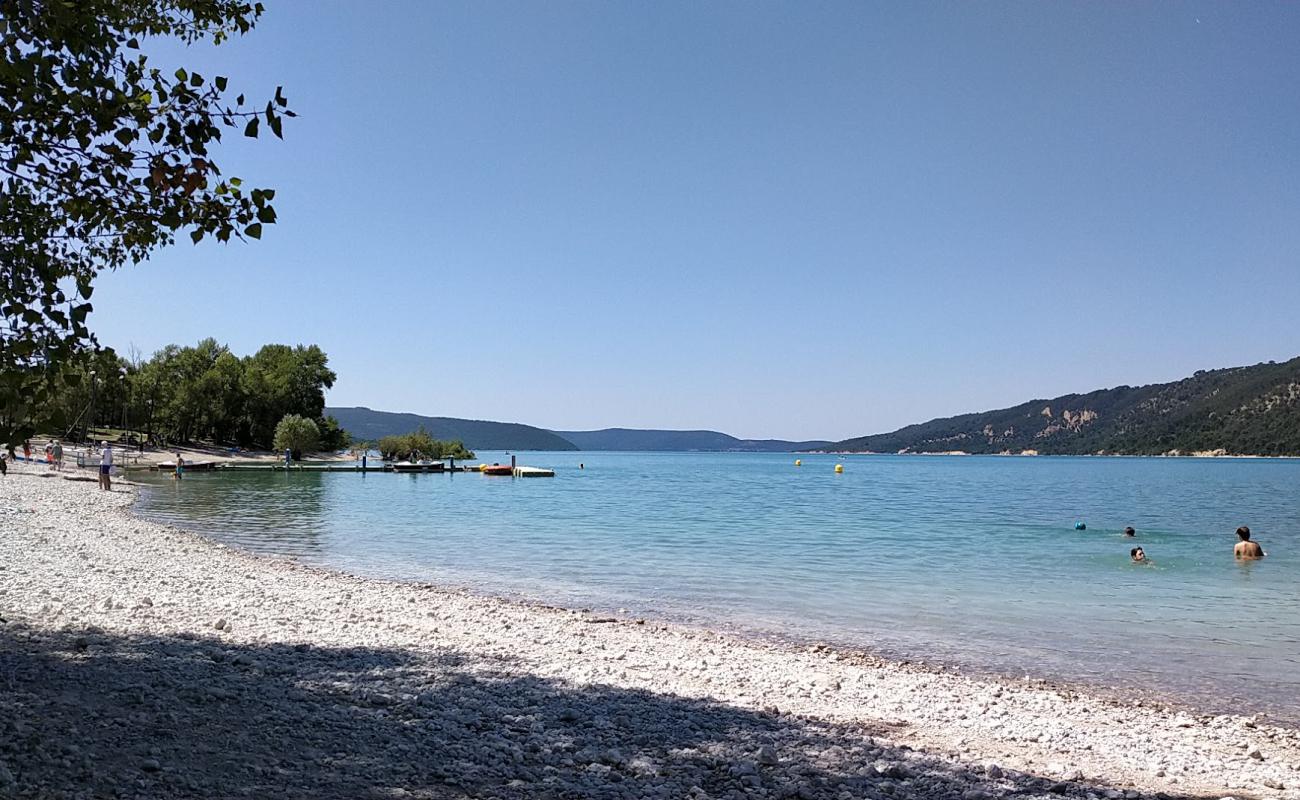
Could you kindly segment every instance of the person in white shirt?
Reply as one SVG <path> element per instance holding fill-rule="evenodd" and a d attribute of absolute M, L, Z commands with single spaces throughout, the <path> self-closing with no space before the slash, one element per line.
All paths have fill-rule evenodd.
<path fill-rule="evenodd" d="M 110 474 L 113 463 L 113 454 L 111 446 L 105 441 L 101 441 L 101 451 L 99 481 L 101 490 L 111 491 L 111 478 Z"/>

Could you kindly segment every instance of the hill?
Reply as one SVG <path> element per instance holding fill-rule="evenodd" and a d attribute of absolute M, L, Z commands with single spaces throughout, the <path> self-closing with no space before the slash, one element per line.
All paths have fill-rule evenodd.
<path fill-rule="evenodd" d="M 754 452 L 789 452 L 822 448 L 831 444 L 823 441 L 796 442 L 772 439 L 764 440 L 744 440 L 720 432 L 704 430 L 655 430 L 610 428 L 593 431 L 555 431 L 555 433 L 576 445 L 580 450 L 597 451 L 727 451 Z"/>
<path fill-rule="evenodd" d="M 440 417 L 431 417 L 408 413 L 376 411 L 363 407 L 335 408 L 327 407 L 324 413 L 336 418 L 342 428 L 349 432 L 354 439 L 374 441 L 384 436 L 410 433 L 422 425 L 437 440 L 460 440 L 471 450 L 532 450 L 569 451 L 578 449 L 574 444 L 546 430 L 522 424 Z"/>
<path fill-rule="evenodd" d="M 828 449 L 879 452 L 944 452 L 993 453 L 1035 450 L 1044 454 L 1123 454 L 1148 455 L 1218 451 L 1241 455 L 1300 455 L 1300 357 L 1285 362 L 1203 371 L 1171 383 L 1119 387 L 1026 402 L 1015 407 L 933 420 L 887 433 L 847 439 Z"/>

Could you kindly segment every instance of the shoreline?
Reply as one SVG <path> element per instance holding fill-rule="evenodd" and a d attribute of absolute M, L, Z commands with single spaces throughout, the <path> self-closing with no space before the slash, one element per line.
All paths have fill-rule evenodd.
<path fill-rule="evenodd" d="M 1074 454 L 1054 453 L 1043 453 L 1035 451 L 985 453 L 973 453 L 965 451 L 915 451 L 890 453 L 873 451 L 819 451 L 793 451 L 792 455 L 874 456 L 949 456 L 1015 458 L 1136 458 L 1185 459 L 1300 460 L 1300 455 L 1280 455 L 1238 454 L 1214 451 L 1202 451 L 1187 453 L 1138 454 L 1134 453 L 1078 453 Z"/>
<path fill-rule="evenodd" d="M 461 588 L 369 578 L 251 553 L 135 516 L 135 487 L 105 495 L 87 484 L 16 471 L 0 481 L 0 508 L 34 508 L 0 517 L 16 534 L 0 539 L 0 672 L 20 675 L 17 707 L 0 698 L 0 792 L 7 772 L 19 788 L 34 779 L 74 791 L 145 780 L 157 796 L 210 796 L 247 788 L 296 796 L 346 794 L 345 787 L 388 785 L 401 796 L 483 796 L 624 796 L 613 789 L 638 788 L 637 796 L 727 796 L 950 796 L 970 800 L 1008 795 L 1225 795 L 1300 798 L 1300 733 L 1253 718 L 1202 714 L 1157 700 L 1139 705 L 1055 682 L 970 674 L 945 666 L 892 661 L 875 653 L 671 623 L 605 616 Z M 99 726 L 66 724 L 69 695 L 101 722 L 142 713 L 175 735 L 182 721 L 208 728 L 235 725 L 225 706 L 261 708 L 265 729 L 305 712 L 286 733 L 307 764 L 276 763 L 270 744 L 250 747 L 251 771 L 213 768 L 220 752 L 197 761 L 163 740 L 142 752 L 102 739 Z M 502 728 L 506 752 L 474 752 L 432 772 L 376 755 L 366 769 L 340 761 L 311 730 L 336 730 L 336 741 L 379 755 L 402 745 L 451 752 Z M 69 743 L 81 753 L 118 754 L 78 770 L 22 767 L 5 741 L 6 713 L 57 757 Z M 138 704 L 95 703 L 96 684 L 82 679 L 101 655 L 119 666 L 153 658 L 168 669 L 120 679 Z M 449 692 L 494 722 L 456 737 L 464 703 L 439 704 Z M 23 668 L 39 664 L 60 690 L 22 682 Z M 272 697 L 249 680 L 282 684 Z M 366 669 L 344 669 L 360 657 Z"/>

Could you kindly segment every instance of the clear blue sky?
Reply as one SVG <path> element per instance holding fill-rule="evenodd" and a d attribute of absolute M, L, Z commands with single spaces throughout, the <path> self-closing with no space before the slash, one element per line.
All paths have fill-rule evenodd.
<path fill-rule="evenodd" d="M 106 344 L 146 351 L 214 336 L 242 355 L 267 342 L 320 343 L 340 376 L 329 404 L 510 421 L 563 429 L 617 426 L 718 429 L 741 436 L 836 439 L 1064 392 L 1179 378 L 1196 370 L 1300 355 L 1300 5 L 1276 3 L 549 3 L 321 2 L 266 0 L 267 14 L 250 37 L 218 47 L 155 50 L 159 61 L 230 76 L 232 87 L 265 100 L 280 83 L 300 117 L 285 124 L 286 140 L 230 141 L 222 156 L 227 172 L 276 189 L 280 222 L 254 245 L 181 244 L 102 280 L 92 321 Z"/>

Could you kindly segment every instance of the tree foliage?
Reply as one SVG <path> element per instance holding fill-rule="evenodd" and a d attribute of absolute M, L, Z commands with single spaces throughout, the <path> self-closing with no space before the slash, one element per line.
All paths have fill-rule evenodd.
<path fill-rule="evenodd" d="M 451 458 L 470 459 L 474 458 L 474 453 L 468 450 L 461 441 L 441 441 L 433 438 L 421 425 L 416 431 L 407 434 L 387 436 L 380 439 L 376 446 L 385 460 L 417 460 L 422 458 L 435 459 Z"/>
<path fill-rule="evenodd" d="M 288 414 L 281 419 L 275 429 L 273 448 L 277 451 L 290 450 L 294 459 L 300 459 L 304 451 L 312 451 L 317 449 L 320 436 L 318 428 L 312 420 L 296 414 Z"/>
<path fill-rule="evenodd" d="M 323 416 L 316 421 L 319 432 L 319 450 L 323 452 L 336 452 L 348 450 L 353 444 L 352 439 L 348 431 L 343 429 L 336 418 L 332 416 Z"/>
<path fill-rule="evenodd" d="M 261 347 L 252 357 L 245 360 L 241 386 L 245 404 L 244 415 L 248 428 L 240 433 L 245 440 L 253 442 L 269 441 L 273 437 L 275 424 L 286 414 L 298 414 L 313 419 L 321 418 L 324 408 L 324 390 L 332 387 L 337 375 L 329 368 L 327 355 L 316 345 L 291 347 L 287 345 L 272 344 Z"/>
<path fill-rule="evenodd" d="M 251 29 L 263 11 L 261 4 L 227 0 L 0 0 L 0 226 L 0 406 L 5 409 L 0 438 L 12 442 L 31 434 L 56 396 L 78 386 L 75 362 L 97 346 L 87 324 L 95 278 L 102 272 L 141 261 L 185 230 L 196 244 L 207 235 L 220 240 L 260 238 L 263 225 L 276 222 L 272 189 L 246 189 L 239 178 L 224 176 L 211 152 L 230 128 L 256 137 L 263 123 L 279 138 L 284 117 L 293 116 L 280 88 L 264 107 L 247 104 L 243 96 L 228 101 L 227 78 L 154 67 L 140 47 L 151 38 L 174 37 L 188 44 L 208 39 L 215 44 Z"/>
<path fill-rule="evenodd" d="M 168 345 L 146 360 L 128 361 L 107 350 L 84 354 L 64 370 L 74 380 L 48 399 L 47 418 L 59 422 L 43 428 L 46 433 L 73 438 L 87 426 L 128 427 L 142 435 L 178 442 L 206 441 L 266 449 L 272 447 L 277 425 L 287 414 L 305 417 L 318 427 L 321 449 L 332 451 L 346 448 L 350 438 L 334 418 L 323 416 L 325 390 L 333 385 L 336 375 L 329 367 L 327 355 L 316 346 L 267 345 L 251 356 L 241 358 L 211 337 L 191 346 Z M 0 417 L 9 411 L 0 407 Z"/>

